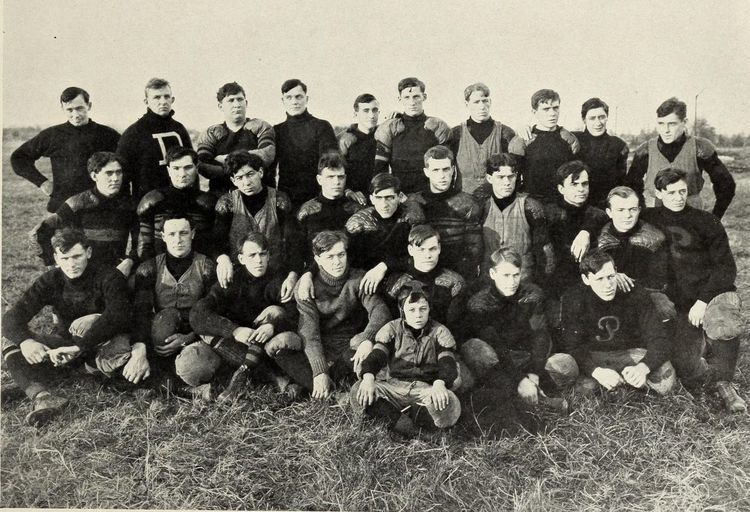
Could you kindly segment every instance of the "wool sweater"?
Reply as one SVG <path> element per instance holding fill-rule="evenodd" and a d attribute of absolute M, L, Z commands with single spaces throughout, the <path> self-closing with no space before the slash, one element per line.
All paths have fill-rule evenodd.
<path fill-rule="evenodd" d="M 597 243 L 598 247 L 611 255 L 614 260 L 617 271 L 625 274 L 645 288 L 656 291 L 666 292 L 668 265 L 668 257 L 666 239 L 662 231 L 650 224 L 639 220 L 633 228 L 623 233 L 617 231 L 611 221 L 604 226 L 598 236 Z"/>
<path fill-rule="evenodd" d="M 374 129 L 368 133 L 364 133 L 358 129 L 356 124 L 353 124 L 338 136 L 339 149 L 346 161 L 346 183 L 348 189 L 361 192 L 367 196 L 370 192 L 370 182 L 375 174 L 375 161 L 376 143 L 374 135 Z"/>
<path fill-rule="evenodd" d="M 572 132 L 580 144 L 580 149 L 576 157 L 589 166 L 590 170 L 589 175 L 589 203 L 600 208 L 604 208 L 609 191 L 616 186 L 623 185 L 627 171 L 627 163 L 629 151 L 627 144 L 621 139 L 606 132 L 599 136 L 595 136 L 586 130 Z"/>
<path fill-rule="evenodd" d="M 299 209 L 297 213 L 297 219 L 302 239 L 305 245 L 305 259 L 308 266 L 312 264 L 312 241 L 317 234 L 325 230 L 344 230 L 347 220 L 363 207 L 358 203 L 343 196 L 335 199 L 325 198 L 321 193 L 314 198 L 305 202 Z"/>

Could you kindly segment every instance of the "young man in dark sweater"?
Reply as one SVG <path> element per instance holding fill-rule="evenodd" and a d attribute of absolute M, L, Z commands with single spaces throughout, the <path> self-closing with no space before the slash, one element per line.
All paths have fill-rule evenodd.
<path fill-rule="evenodd" d="M 694 383 L 715 382 L 716 388 L 730 413 L 747 411 L 746 403 L 737 393 L 732 383 L 738 358 L 743 327 L 741 312 L 741 302 L 734 283 L 737 275 L 737 267 L 729 245 L 727 234 L 719 219 L 710 213 L 689 206 L 689 177 L 684 170 L 665 169 L 658 172 L 655 179 L 655 195 L 663 205 L 644 211 L 644 217 L 663 231 L 667 237 L 669 252 L 669 275 L 667 294 L 674 303 L 678 312 L 673 362 L 683 380 Z"/>
<path fill-rule="evenodd" d="M 450 147 L 456 156 L 457 176 L 457 185 L 459 189 L 471 194 L 481 185 L 485 183 L 485 164 L 490 156 L 502 153 L 507 153 L 510 142 L 516 134 L 511 128 L 493 119 L 490 112 L 491 105 L 490 90 L 484 83 L 475 83 L 467 87 L 464 91 L 465 103 L 470 117 L 465 121 L 452 129 Z"/>
<path fill-rule="evenodd" d="M 308 98 L 306 85 L 298 79 L 289 79 L 281 85 L 282 102 L 286 111 L 286 120 L 274 126 L 276 141 L 276 161 L 279 175 L 269 172 L 266 183 L 276 183 L 279 190 L 288 194 L 295 208 L 299 208 L 304 202 L 316 196 L 317 190 L 315 177 L 316 166 L 322 154 L 328 151 L 337 149 L 338 145 L 334 131 L 329 122 L 312 116 L 307 109 Z"/>
<path fill-rule="evenodd" d="M 313 239 L 313 249 L 317 270 L 313 278 L 314 299 L 303 299 L 295 292 L 299 317 L 298 333 L 302 339 L 304 352 L 283 349 L 275 353 L 275 360 L 292 379 L 312 393 L 312 398 L 326 398 L 330 396 L 334 382 L 350 380 L 372 348 L 375 335 L 382 326 L 391 319 L 387 306 L 377 294 L 364 294 L 359 287 L 364 271 L 349 268 L 347 257 L 348 237 L 341 231 L 322 231 Z"/>
<path fill-rule="evenodd" d="M 375 136 L 377 145 L 376 150 L 375 172 L 390 172 L 399 178 L 406 194 L 429 190 L 428 182 L 423 175 L 423 156 L 428 149 L 437 145 L 444 145 L 450 143 L 451 133 L 450 128 L 443 120 L 425 115 L 423 104 L 427 97 L 424 82 L 414 77 L 409 77 L 401 80 L 398 85 L 399 102 L 403 107 L 403 114 L 387 120 L 376 129 Z"/>
<path fill-rule="evenodd" d="M 89 240 L 92 250 L 92 263 L 114 266 L 127 278 L 130 274 L 137 259 L 137 245 L 139 228 L 135 202 L 123 188 L 123 174 L 122 161 L 119 156 L 111 152 L 96 152 L 89 158 L 88 165 L 89 174 L 95 185 L 90 189 L 75 195 L 65 201 L 56 212 L 34 228 L 32 237 L 38 246 L 38 253 L 47 266 L 54 265 L 54 255 L 50 241 L 56 230 L 66 227 L 75 227 L 81 229 Z M 131 249 L 127 253 L 127 247 L 130 238 Z"/>
<path fill-rule="evenodd" d="M 579 379 L 580 389 L 594 390 L 597 384 L 609 391 L 626 384 L 635 388 L 647 387 L 661 394 L 669 393 L 676 381 L 674 369 L 669 361 L 672 346 L 671 333 L 665 316 L 659 314 L 646 291 L 636 286 L 628 293 L 619 292 L 617 285 L 617 270 L 611 257 L 604 251 L 592 251 L 582 258 L 580 266 L 581 283 L 568 289 L 562 297 L 562 352 L 553 354 L 546 363 L 546 369 L 555 383 L 563 388 Z"/>
<path fill-rule="evenodd" d="M 357 122 L 338 135 L 339 150 L 344 157 L 347 176 L 347 186 L 356 201 L 363 205 L 367 205 L 366 199 L 369 189 L 371 180 L 375 174 L 375 161 L 376 143 L 374 135 L 377 127 L 380 110 L 379 103 L 372 94 L 366 93 L 358 96 L 354 102 L 354 114 Z"/>
<path fill-rule="evenodd" d="M 55 366 L 65 365 L 75 358 L 83 358 L 87 372 L 113 377 L 118 374 L 135 384 L 148 377 L 150 372 L 145 345 L 141 343 L 130 344 L 131 310 L 126 281 L 122 274 L 112 267 L 89 264 L 91 249 L 85 236 L 80 230 L 67 228 L 57 232 L 51 241 L 57 267 L 42 274 L 5 313 L 2 320 L 3 339 L 2 346 L 4 369 L 33 402 L 33 411 L 25 417 L 28 424 L 37 425 L 45 422 L 67 403 L 67 399 L 52 395 L 46 385 L 48 377 L 44 362 L 48 361 Z M 28 323 L 47 305 L 52 306 L 58 320 L 51 334 L 32 332 Z"/>
<path fill-rule="evenodd" d="M 455 187 L 456 174 L 453 154 L 451 150 L 444 146 L 436 146 L 427 150 L 423 156 L 424 174 L 428 179 L 429 187 L 427 191 L 419 192 L 410 195 L 408 200 L 421 206 L 425 215 L 425 221 L 439 231 L 442 247 L 442 265 L 458 272 L 467 280 L 473 279 L 478 275 L 479 267 L 483 253 L 483 244 L 480 215 L 481 207 L 479 203 L 472 195 L 459 191 Z"/>
<path fill-rule="evenodd" d="M 575 136 L 558 125 L 560 102 L 558 93 L 549 89 L 543 89 L 534 93 L 531 98 L 532 113 L 536 122 L 528 134 L 518 135 L 511 140 L 508 151 L 519 157 L 521 173 L 524 180 L 523 191 L 543 202 L 557 202 L 554 174 L 561 165 L 574 159 L 579 149 L 579 144 Z"/>
<path fill-rule="evenodd" d="M 153 78 L 145 85 L 145 102 L 148 111 L 137 121 L 125 130 L 117 148 L 117 153 L 123 158 L 127 185 L 132 187 L 132 194 L 138 202 L 150 191 L 169 185 L 166 156 L 169 149 L 176 146 L 192 148 L 192 143 L 186 128 L 180 123 L 174 120 L 172 106 L 175 99 L 168 81 L 158 78 Z"/>
<path fill-rule="evenodd" d="M 163 222 L 166 217 L 178 214 L 190 219 L 195 235 L 193 245 L 196 251 L 214 258 L 216 248 L 212 238 L 216 198 L 212 195 L 196 188 L 198 157 L 193 149 L 178 146 L 170 149 L 166 156 L 169 185 L 149 192 L 141 199 L 137 210 L 140 226 L 138 246 L 138 256 L 143 261 L 164 252 L 165 248 L 162 233 Z"/>
<path fill-rule="evenodd" d="M 719 158 L 715 148 L 711 142 L 703 138 L 687 135 L 686 104 L 674 97 L 663 102 L 656 111 L 658 136 L 644 143 L 636 149 L 625 184 L 644 196 L 646 207 L 659 206 L 658 199 L 655 195 L 654 181 L 658 171 L 669 168 L 680 169 L 686 172 L 688 188 L 688 205 L 694 208 L 706 209 L 700 194 L 704 184 L 703 171 L 708 175 L 712 183 L 716 200 L 712 212 L 720 220 L 734 197 L 736 185 L 731 174 Z"/>
<path fill-rule="evenodd" d="M 627 171 L 627 162 L 629 151 L 627 144 L 621 139 L 608 133 L 607 126 L 609 107 L 604 101 L 595 97 L 584 102 L 581 108 L 581 116 L 585 126 L 585 130 L 572 132 L 580 144 L 580 149 L 576 157 L 586 163 L 590 171 L 589 177 L 590 183 L 589 203 L 600 208 L 604 209 L 607 195 L 612 188 L 623 185 Z"/>
<path fill-rule="evenodd" d="M 88 92 L 78 87 L 69 87 L 64 90 L 60 97 L 61 108 L 69 120 L 65 123 L 47 128 L 15 150 L 11 155 L 10 163 L 15 173 L 40 188 L 49 198 L 47 208 L 48 212 L 55 212 L 66 199 L 89 188 L 90 184 L 87 163 L 90 156 L 96 151 L 115 151 L 120 137 L 119 133 L 112 128 L 96 123 L 88 117 L 92 106 Z M 52 178 L 48 179 L 36 168 L 35 161 L 43 157 L 49 157 L 52 171 Z"/>
<path fill-rule="evenodd" d="M 226 174 L 224 163 L 229 154 L 239 150 L 259 157 L 265 170 L 267 185 L 275 186 L 271 169 L 276 156 L 275 135 L 272 126 L 262 119 L 246 117 L 248 104 L 244 89 L 234 81 L 223 85 L 217 92 L 218 107 L 224 117 L 224 123 L 212 125 L 197 138 L 197 151 L 200 161 L 198 169 L 200 174 L 209 180 L 209 191 L 219 198 L 225 193 L 235 188 L 230 176 Z"/>

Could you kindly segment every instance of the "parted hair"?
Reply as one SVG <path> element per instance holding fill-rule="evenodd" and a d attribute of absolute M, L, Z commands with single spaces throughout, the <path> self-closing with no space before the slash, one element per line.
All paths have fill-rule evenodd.
<path fill-rule="evenodd" d="M 345 169 L 345 160 L 343 156 L 339 151 L 335 150 L 330 150 L 323 153 L 320 157 L 318 161 L 317 174 L 321 174 L 324 168 L 335 169 Z"/>
<path fill-rule="evenodd" d="M 499 153 L 490 156 L 487 160 L 485 167 L 486 173 L 489 175 L 499 171 L 501 167 L 511 167 L 515 173 L 517 172 L 518 160 L 514 155 L 507 153 Z"/>
<path fill-rule="evenodd" d="M 599 97 L 595 97 L 587 100 L 582 104 L 581 111 L 581 115 L 582 119 L 585 119 L 588 112 L 593 109 L 602 108 L 607 116 L 609 113 L 609 106 L 603 101 Z"/>
<path fill-rule="evenodd" d="M 224 171 L 229 177 L 233 176 L 241 169 L 246 166 L 248 166 L 256 170 L 263 170 L 263 161 L 258 155 L 249 153 L 245 150 L 237 150 L 230 153 L 226 158 L 224 164 Z"/>
<path fill-rule="evenodd" d="M 239 243 L 237 248 L 239 252 L 243 252 L 244 247 L 246 243 L 253 243 L 259 246 L 261 250 L 268 250 L 269 244 L 267 237 L 261 232 L 257 231 L 255 232 L 251 232 L 241 239 Z"/>
<path fill-rule="evenodd" d="M 218 102 L 221 102 L 226 96 L 239 94 L 241 93 L 245 98 L 246 96 L 245 89 L 236 82 L 229 82 L 231 83 L 226 83 L 219 88 L 216 95 Z"/>
<path fill-rule="evenodd" d="M 633 196 L 637 197 L 637 193 L 631 188 L 626 186 L 617 186 L 610 190 L 607 196 L 606 203 L 608 208 L 611 208 L 611 201 L 613 197 L 627 198 Z"/>
<path fill-rule="evenodd" d="M 298 86 L 302 88 L 305 93 L 307 93 L 307 85 L 299 79 L 293 78 L 294 79 L 289 79 L 283 82 L 281 89 L 282 95 Z"/>
<path fill-rule="evenodd" d="M 454 154 L 451 149 L 446 146 L 441 145 L 437 145 L 430 148 L 425 152 L 424 157 L 424 167 L 427 168 L 430 159 L 449 159 L 453 164 L 454 160 Z"/>
<path fill-rule="evenodd" d="M 585 276 L 590 274 L 599 272 L 606 264 L 611 262 L 614 267 L 615 263 L 611 255 L 602 249 L 596 249 L 589 252 L 583 256 L 579 265 L 580 273 Z"/>
<path fill-rule="evenodd" d="M 349 238 L 344 232 L 336 230 L 324 230 L 315 235 L 312 241 L 312 248 L 314 256 L 319 256 L 323 253 L 329 250 L 336 244 L 340 242 L 343 242 L 345 248 L 348 248 Z"/>
<path fill-rule="evenodd" d="M 81 95 L 87 105 L 90 101 L 89 93 L 85 90 L 79 87 L 68 87 L 61 92 L 60 99 L 60 103 L 66 103 L 74 100 L 77 96 Z"/>
<path fill-rule="evenodd" d="M 683 121 L 686 117 L 687 107 L 686 103 L 675 97 L 671 97 L 660 104 L 656 111 L 657 117 L 664 117 L 673 113 L 675 113 Z"/>
<path fill-rule="evenodd" d="M 370 93 L 365 93 L 357 96 L 354 101 L 353 106 L 354 111 L 357 112 L 359 109 L 359 103 L 369 103 L 376 100 L 375 96 Z"/>
<path fill-rule="evenodd" d="M 425 92 L 426 88 L 424 82 L 419 79 L 415 77 L 406 77 L 399 81 L 398 86 L 397 86 L 399 94 L 405 89 L 415 87 L 419 87 L 422 92 Z"/>
<path fill-rule="evenodd" d="M 104 167 L 110 163 L 115 162 L 119 163 L 122 169 L 124 170 L 124 164 L 122 158 L 115 153 L 107 151 L 99 151 L 92 154 L 87 161 L 87 170 L 90 175 L 92 173 L 97 174 Z"/>
<path fill-rule="evenodd" d="M 77 244 L 81 244 L 84 249 L 87 249 L 91 246 L 89 240 L 81 229 L 71 227 L 67 227 L 62 229 L 56 230 L 51 239 L 51 246 L 54 251 L 58 251 L 61 253 L 66 253 Z"/>
<path fill-rule="evenodd" d="M 665 190 L 667 186 L 682 180 L 687 183 L 687 173 L 683 170 L 669 167 L 661 170 L 655 175 L 654 184 L 656 189 L 661 191 Z"/>
<path fill-rule="evenodd" d="M 147 98 L 148 96 L 147 90 L 151 89 L 160 89 L 166 87 L 171 87 L 170 83 L 166 79 L 160 78 L 154 78 L 150 79 L 146 84 L 144 88 L 144 93 Z"/>
<path fill-rule="evenodd" d="M 167 221 L 172 220 L 186 220 L 193 230 L 193 222 L 188 214 L 184 212 L 171 212 L 164 217 L 162 225 L 166 224 Z"/>
<path fill-rule="evenodd" d="M 590 169 L 586 164 L 579 160 L 573 160 L 565 163 L 560 166 L 555 173 L 556 183 L 558 185 L 563 185 L 567 177 L 571 175 L 571 181 L 576 181 L 584 170 L 590 176 Z"/>
<path fill-rule="evenodd" d="M 433 237 L 437 238 L 438 242 L 440 242 L 440 236 L 438 231 L 430 225 L 426 224 L 423 224 L 412 227 L 408 236 L 408 245 L 412 245 L 419 247 L 427 240 Z"/>
<path fill-rule="evenodd" d="M 492 253 L 490 257 L 492 268 L 495 268 L 499 263 L 506 262 L 510 263 L 519 269 L 521 269 L 522 263 L 522 259 L 520 255 L 515 250 L 507 248 L 500 248 Z"/>
<path fill-rule="evenodd" d="M 477 82 L 466 87 L 464 91 L 464 97 L 465 101 L 468 101 L 470 97 L 473 93 L 478 91 L 483 93 L 485 96 L 490 97 L 490 90 L 488 86 L 481 82 Z"/>
<path fill-rule="evenodd" d="M 554 101 L 560 101 L 560 96 L 556 91 L 549 89 L 542 89 L 537 91 L 532 95 L 531 100 L 531 106 L 533 110 L 537 110 L 539 103 L 550 103 Z"/>
<path fill-rule="evenodd" d="M 186 156 L 190 156 L 194 164 L 198 165 L 198 156 L 195 150 L 189 147 L 181 146 L 172 146 L 167 152 L 165 157 L 167 165 L 174 161 L 178 160 Z"/>
<path fill-rule="evenodd" d="M 397 194 L 401 192 L 401 186 L 399 178 L 389 173 L 384 172 L 378 174 L 373 177 L 370 183 L 370 193 L 374 194 L 392 187 Z"/>

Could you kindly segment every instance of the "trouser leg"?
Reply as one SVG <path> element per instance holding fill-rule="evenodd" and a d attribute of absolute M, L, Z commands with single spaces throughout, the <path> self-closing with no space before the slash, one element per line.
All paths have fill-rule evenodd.
<path fill-rule="evenodd" d="M 46 383 L 48 381 L 50 369 L 46 362 L 32 365 L 23 356 L 19 347 L 3 338 L 2 341 L 2 357 L 3 369 L 8 372 L 11 377 L 18 387 L 25 393 L 28 398 L 33 399 L 39 392 L 48 390 Z"/>
<path fill-rule="evenodd" d="M 280 349 L 275 354 L 274 360 L 279 366 L 289 377 L 308 391 L 311 392 L 313 388 L 313 381 L 312 370 L 304 351 L 285 349 Z"/>
<path fill-rule="evenodd" d="M 740 340 L 744 330 L 744 326 L 741 314 L 741 301 L 739 295 L 735 292 L 725 292 L 713 298 L 706 307 L 703 326 L 707 338 L 707 342 L 711 345 L 712 355 L 708 361 L 717 381 L 729 381 L 733 380 L 737 362 L 739 356 Z"/>

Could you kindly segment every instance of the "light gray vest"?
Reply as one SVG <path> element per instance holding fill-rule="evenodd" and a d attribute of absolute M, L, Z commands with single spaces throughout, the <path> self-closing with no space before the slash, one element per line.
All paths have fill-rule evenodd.
<path fill-rule="evenodd" d="M 697 161 L 697 149 L 695 137 L 688 136 L 681 150 L 673 162 L 669 162 L 659 150 L 657 142 L 658 136 L 648 141 L 648 167 L 645 178 L 644 189 L 644 198 L 648 207 L 661 206 L 661 202 L 655 196 L 654 179 L 658 172 L 666 168 L 673 168 L 682 170 L 687 173 L 688 196 L 687 203 L 694 208 L 703 209 L 703 203 L 700 193 L 705 183 Z"/>
<path fill-rule="evenodd" d="M 525 210 L 526 194 L 519 193 L 515 201 L 502 211 L 498 208 L 492 197 L 488 199 L 489 211 L 483 226 L 484 252 L 485 267 L 489 267 L 490 256 L 495 251 L 502 248 L 508 248 L 517 252 L 522 258 L 521 278 L 529 277 L 533 269 L 533 262 L 531 229 L 526 217 Z"/>
<path fill-rule="evenodd" d="M 492 131 L 482 144 L 478 144 L 468 129 L 466 120 L 461 125 L 461 134 L 456 159 L 456 163 L 462 179 L 462 190 L 470 194 L 477 188 L 486 181 L 486 172 L 485 163 L 489 157 L 502 152 L 501 137 L 503 125 L 496 120 Z"/>
<path fill-rule="evenodd" d="M 204 290 L 202 275 L 204 274 L 207 260 L 206 256 L 198 253 L 194 254 L 193 262 L 186 272 L 177 280 L 168 270 L 166 264 L 166 253 L 156 256 L 156 283 L 155 288 L 156 304 L 159 311 L 166 308 L 189 309 L 209 290 Z"/>
<path fill-rule="evenodd" d="M 234 259 L 240 250 L 239 244 L 250 232 L 260 232 L 265 235 L 269 243 L 269 252 L 272 258 L 279 255 L 282 237 L 276 207 L 276 189 L 269 187 L 267 191 L 267 197 L 264 207 L 259 210 L 255 216 L 251 215 L 245 206 L 242 198 L 242 194 L 237 188 L 231 192 L 231 204 L 233 216 L 229 235 L 232 253 L 231 255 Z"/>

